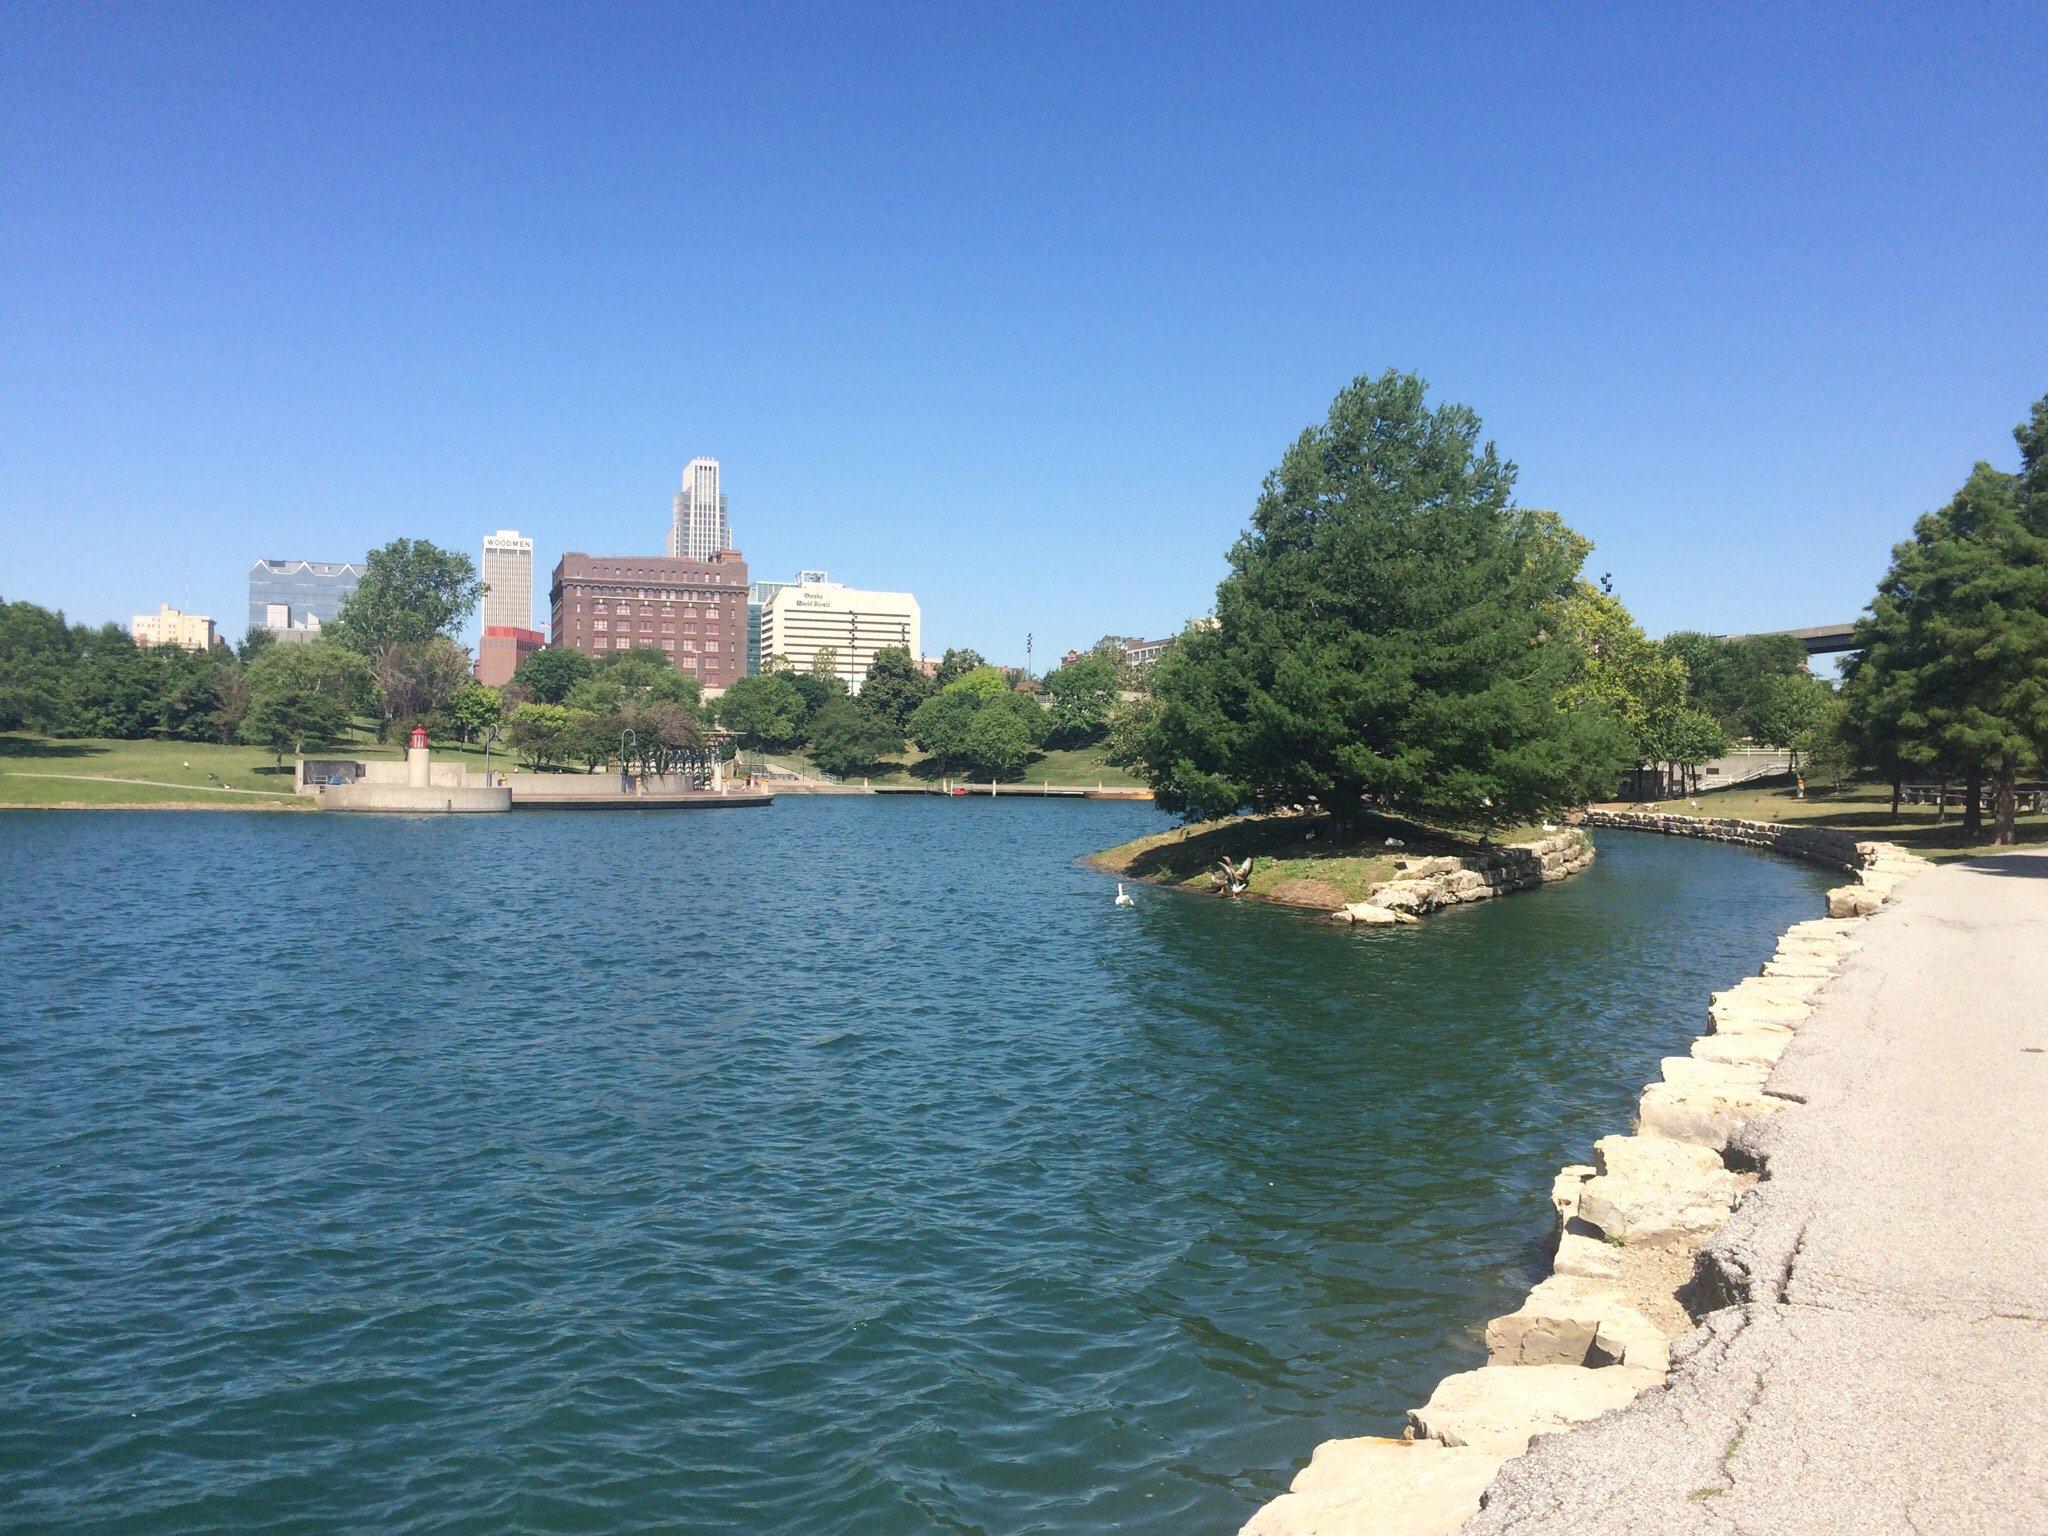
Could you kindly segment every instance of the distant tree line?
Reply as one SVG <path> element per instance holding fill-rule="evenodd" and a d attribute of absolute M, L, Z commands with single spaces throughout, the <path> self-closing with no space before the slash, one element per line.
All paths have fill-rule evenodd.
<path fill-rule="evenodd" d="M 0 730 L 26 730 L 57 737 L 160 738 L 260 745 L 282 756 L 345 742 L 367 721 L 380 736 L 417 723 L 465 740 L 497 722 L 499 695 L 471 679 L 468 655 L 450 636 L 474 610 L 483 589 L 467 556 L 403 538 L 370 554 L 361 583 L 326 634 L 312 643 L 279 643 L 268 630 L 251 631 L 239 647 L 190 652 L 171 646 L 140 647 L 116 624 L 91 629 L 31 603 L 0 601 Z"/>

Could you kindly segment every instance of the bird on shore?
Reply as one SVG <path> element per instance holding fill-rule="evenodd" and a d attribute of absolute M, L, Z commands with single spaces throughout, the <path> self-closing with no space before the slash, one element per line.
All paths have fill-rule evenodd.
<path fill-rule="evenodd" d="M 1116 893 L 1113 904 L 1118 907 L 1130 907 L 1135 905 L 1133 898 L 1127 893 L 1122 883 L 1118 882 L 1116 889 Z"/>
<path fill-rule="evenodd" d="M 1218 871 L 1212 871 L 1211 876 L 1212 883 L 1218 894 L 1234 898 L 1246 889 L 1253 869 L 1253 858 L 1248 856 L 1240 863 L 1235 863 L 1227 857 L 1218 860 Z"/>

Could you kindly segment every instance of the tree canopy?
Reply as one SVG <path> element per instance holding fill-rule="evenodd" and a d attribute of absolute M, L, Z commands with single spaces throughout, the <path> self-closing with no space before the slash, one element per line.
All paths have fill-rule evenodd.
<path fill-rule="evenodd" d="M 521 662 L 512 682 L 535 702 L 561 704 L 576 683 L 591 675 L 596 669 L 593 661 L 582 653 L 559 647 L 549 647 L 534 652 Z"/>
<path fill-rule="evenodd" d="M 1979 825 L 1978 784 L 1988 781 L 1995 790 L 1996 842 L 2011 842 L 2015 779 L 2048 758 L 2048 468 L 2048 399 L 2016 431 L 2023 463 L 2017 476 L 1981 462 L 1948 505 L 1917 520 L 1913 538 L 1894 547 L 1891 565 L 1855 635 L 1860 651 L 1844 668 L 1848 735 L 1869 760 L 1883 758 L 1883 765 L 1963 773 L 1971 787 L 1965 798 L 1966 826 Z"/>
<path fill-rule="evenodd" d="M 1449 826 L 1506 823 L 1569 808 L 1611 788 L 1629 753 L 1624 730 L 1609 712 L 1572 699 L 1580 655 L 1565 630 L 1564 611 L 1588 545 L 1554 517 L 1513 505 L 1514 467 L 1479 439 L 1480 421 L 1466 406 L 1427 406 L 1422 380 L 1392 372 L 1356 380 L 1336 397 L 1325 421 L 1303 433 L 1267 480 L 1217 594 L 1218 627 L 1193 629 L 1153 665 L 1154 712 L 1142 749 L 1143 769 L 1163 807 L 1199 816 L 1312 803 L 1343 819 L 1379 807 Z"/>
<path fill-rule="evenodd" d="M 715 703 L 719 722 L 735 733 L 746 747 L 755 750 L 789 748 L 801 741 L 807 711 L 803 696 L 789 675 L 777 673 L 738 678 Z"/>
<path fill-rule="evenodd" d="M 808 752 L 812 761 L 826 773 L 847 778 L 870 771 L 884 759 L 901 751 L 905 742 L 902 732 L 854 699 L 834 698 L 822 705 L 811 722 Z"/>
<path fill-rule="evenodd" d="M 1048 673 L 1042 686 L 1049 699 L 1053 740 L 1064 746 L 1085 745 L 1101 739 L 1107 732 L 1110 718 L 1119 698 L 1118 666 L 1100 653 L 1090 652 Z"/>
<path fill-rule="evenodd" d="M 875 654 L 859 693 L 859 701 L 876 716 L 887 721 L 901 733 L 907 731 L 911 715 L 935 690 L 935 683 L 923 674 L 906 648 L 888 646 Z"/>
<path fill-rule="evenodd" d="M 344 601 L 330 637 L 367 656 L 396 643 L 424 643 L 437 634 L 451 635 L 476 609 L 484 588 L 471 558 L 464 553 L 442 549 L 429 541 L 401 538 L 370 552 L 359 584 Z"/>

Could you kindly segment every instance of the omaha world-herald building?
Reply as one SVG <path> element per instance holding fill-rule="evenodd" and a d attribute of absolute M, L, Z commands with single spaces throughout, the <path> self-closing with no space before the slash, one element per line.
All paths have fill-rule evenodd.
<path fill-rule="evenodd" d="M 551 644 L 601 659 L 622 649 L 649 648 L 663 652 L 677 667 L 698 677 L 706 689 L 721 691 L 747 673 L 747 565 L 736 551 L 720 550 L 703 560 L 653 556 L 595 557 L 578 552 L 566 553 L 555 568 L 551 590 Z"/>
<path fill-rule="evenodd" d="M 811 672 L 821 651 L 832 652 L 832 671 L 857 692 L 879 650 L 894 647 L 906 649 L 914 660 L 921 654 L 921 611 L 910 593 L 856 589 L 829 580 L 823 571 L 803 571 L 791 582 L 761 582 L 753 588 L 749 641 L 752 648 L 752 670 L 759 672 L 785 667 L 798 672 Z"/>

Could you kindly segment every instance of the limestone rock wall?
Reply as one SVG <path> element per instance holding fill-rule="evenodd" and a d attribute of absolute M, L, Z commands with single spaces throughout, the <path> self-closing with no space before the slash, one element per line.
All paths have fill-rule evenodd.
<path fill-rule="evenodd" d="M 1339 922 L 1381 926 L 1415 919 L 1442 909 L 1528 889 L 1578 873 L 1592 863 L 1595 853 L 1591 837 L 1575 826 L 1528 844 L 1505 845 L 1464 856 L 1419 857 L 1397 861 L 1398 876 L 1372 888 L 1361 902 L 1339 909 L 1332 917 Z"/>
<path fill-rule="evenodd" d="M 1644 1091 L 1635 1130 L 1598 1141 L 1592 1164 L 1564 1168 L 1549 1191 L 1558 1220 L 1553 1270 L 1517 1309 L 1486 1326 L 1487 1363 L 1443 1379 L 1426 1404 L 1410 1410 L 1404 1436 L 1327 1441 L 1285 1494 L 1256 1512 L 1241 1536 L 1450 1536 L 1478 1514 L 1495 1473 L 1542 1435 L 1570 1430 L 1665 1386 L 1674 1344 L 1694 1327 L 1687 1306 L 1700 1254 L 1757 1180 L 1730 1143 L 1754 1119 L 1794 1109 L 1769 1089 L 1771 1069 L 1846 956 L 1861 945 L 1858 929 L 1924 861 L 1893 847 L 1819 830 L 1629 812 L 1589 814 L 1594 824 L 1704 837 L 1768 848 L 1854 872 L 1858 882 L 1830 893 L 1830 916 L 1793 925 L 1761 972 L 1711 999 L 1708 1033 L 1695 1040 L 1688 1055 L 1664 1060 L 1661 1080 Z M 1449 861 L 1421 860 L 1388 885 L 1469 890 Z M 1591 859 L 1556 840 L 1535 859 L 1557 858 L 1558 874 L 1540 874 L 1505 889 L 1561 876 Z"/>

